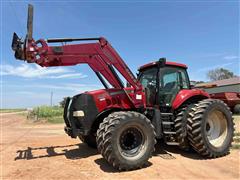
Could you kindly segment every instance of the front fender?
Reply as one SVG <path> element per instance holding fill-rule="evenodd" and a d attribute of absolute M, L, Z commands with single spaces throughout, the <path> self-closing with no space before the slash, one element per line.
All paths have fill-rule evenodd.
<path fill-rule="evenodd" d="M 191 98 L 195 98 L 194 97 L 202 99 L 210 98 L 209 94 L 206 92 L 200 89 L 183 89 L 185 90 L 181 90 L 177 95 L 172 104 L 172 108 L 175 109 L 176 109 L 181 106 L 184 102 Z"/>

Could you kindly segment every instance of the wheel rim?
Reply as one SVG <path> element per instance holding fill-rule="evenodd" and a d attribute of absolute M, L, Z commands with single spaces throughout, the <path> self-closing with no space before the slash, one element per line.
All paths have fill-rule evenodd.
<path fill-rule="evenodd" d="M 135 127 L 130 127 L 123 131 L 120 136 L 120 147 L 122 156 L 133 157 L 139 154 L 141 151 L 144 145 L 145 139 L 145 137 L 141 130 Z"/>
<path fill-rule="evenodd" d="M 210 144 L 215 147 L 220 147 L 224 144 L 227 137 L 228 128 L 227 127 L 227 119 L 225 115 L 220 111 L 218 110 L 214 110 L 208 115 L 205 128 L 206 130 L 207 138 Z"/>

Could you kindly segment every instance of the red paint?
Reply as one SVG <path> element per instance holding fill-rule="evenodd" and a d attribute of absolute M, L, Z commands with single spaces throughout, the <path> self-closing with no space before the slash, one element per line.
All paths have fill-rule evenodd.
<path fill-rule="evenodd" d="M 186 65 L 181 63 L 171 62 L 167 61 L 169 62 L 166 62 L 166 65 L 177 66 L 178 67 L 187 68 L 187 66 Z"/>
<path fill-rule="evenodd" d="M 176 109 L 180 106 L 187 100 L 192 97 L 197 96 L 202 96 L 204 98 L 208 98 L 210 97 L 208 93 L 200 89 L 187 89 L 185 90 L 181 90 L 177 95 L 172 104 L 172 109 Z"/>
<path fill-rule="evenodd" d="M 121 109 L 125 110 L 134 108 L 134 104 L 130 102 L 130 101 L 125 92 L 121 89 L 100 89 L 102 90 L 98 90 L 86 92 L 87 94 L 91 94 L 94 98 L 95 102 L 99 112 L 101 112 L 107 109 L 118 108 L 116 109 Z"/>
<path fill-rule="evenodd" d="M 90 66 L 94 72 L 100 72 L 109 83 L 117 90 L 122 89 L 121 85 L 108 66 L 111 66 L 118 70 L 121 74 L 128 82 L 132 86 L 133 94 L 129 93 L 127 97 L 125 92 L 125 96 L 118 96 L 119 101 L 125 103 L 126 97 L 133 107 L 138 108 L 146 106 L 145 101 L 145 93 L 143 92 L 143 88 L 131 71 L 115 50 L 105 38 L 100 38 L 98 42 L 92 43 L 74 44 L 58 46 L 59 47 L 49 46 L 45 40 L 41 39 L 35 42 L 34 40 L 30 40 L 27 44 L 26 50 L 25 54 L 27 54 L 26 61 L 30 63 L 36 63 L 43 67 L 60 66 L 69 66 L 86 63 Z M 137 95 L 139 95 L 143 98 L 139 99 L 138 100 Z"/>
<path fill-rule="evenodd" d="M 170 62 L 168 61 L 167 60 L 166 65 L 179 67 L 183 68 L 187 68 L 188 67 L 184 64 L 174 62 Z M 156 61 L 157 62 L 152 62 L 139 67 L 139 69 L 140 71 L 147 68 L 154 66 L 156 66 L 158 62 Z"/>
<path fill-rule="evenodd" d="M 30 63 L 36 63 L 43 67 L 60 66 L 68 66 L 80 64 L 84 63 L 89 65 L 94 72 L 100 72 L 109 82 L 114 88 L 87 92 L 85 92 L 90 94 L 94 97 L 99 113 L 106 109 L 115 108 L 123 109 L 146 108 L 146 103 L 145 94 L 142 86 L 137 80 L 133 74 L 125 63 L 114 49 L 106 39 L 100 37 L 99 41 L 92 43 L 74 44 L 58 46 L 59 47 L 49 46 L 45 40 L 41 39 L 35 42 L 34 40 L 29 40 L 25 52 L 26 55 L 25 60 Z M 173 109 L 177 108 L 184 102 L 188 99 L 194 96 L 200 96 L 208 98 L 209 96 L 207 93 L 201 90 L 194 89 L 192 90 L 183 90 L 179 92 L 175 99 L 173 103 Z M 110 65 L 116 68 L 129 83 L 131 87 L 122 88 L 121 85 L 108 66 Z M 178 67 L 187 68 L 187 66 L 183 64 L 172 62 L 166 62 L 166 65 Z M 150 63 L 143 66 L 139 69 L 149 68 L 148 67 L 154 66 L 158 63 L 156 62 Z"/>

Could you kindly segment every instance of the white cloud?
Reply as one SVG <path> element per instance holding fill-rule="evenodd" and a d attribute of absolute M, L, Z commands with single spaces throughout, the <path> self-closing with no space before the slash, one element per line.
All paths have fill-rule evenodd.
<path fill-rule="evenodd" d="M 46 91 L 54 91 L 58 93 L 64 92 L 71 93 L 71 92 L 75 94 L 76 93 L 80 93 L 93 90 L 101 89 L 104 87 L 100 84 L 82 84 L 76 83 L 78 84 L 70 83 L 52 84 L 46 84 L 48 83 L 40 84 L 35 84 L 31 83 L 33 84 L 26 84 L 23 86 L 19 84 L 5 84 L 5 88 L 6 87 L 13 89 L 17 89 L 19 91 L 15 91 L 15 93 L 22 94 L 29 94 L 30 92 L 34 92 L 35 94 L 35 89 L 40 90 L 43 92 Z M 7 93 L 7 91 L 4 91 L 4 93 Z"/>
<path fill-rule="evenodd" d="M 238 59 L 239 59 L 239 56 L 231 55 L 223 57 L 223 59 L 229 60 Z"/>
<path fill-rule="evenodd" d="M 87 91 L 89 91 L 103 88 L 102 86 L 93 84 L 78 84 L 66 83 L 64 84 L 55 85 L 45 84 L 32 84 L 31 87 L 43 88 L 45 89 L 58 90 L 71 91 L 75 92 L 80 93 Z"/>
<path fill-rule="evenodd" d="M 49 78 L 57 79 L 66 78 L 85 78 L 89 76 L 85 75 L 81 74 L 83 73 L 68 73 L 70 74 L 66 74 L 55 76 L 50 76 Z"/>
<path fill-rule="evenodd" d="M 232 55 L 228 53 L 224 52 L 226 53 L 202 53 L 197 55 L 198 58 L 204 58 L 206 59 L 213 58 L 213 60 L 217 58 L 219 58 L 227 60 L 239 59 L 240 57 L 237 55 Z"/>
<path fill-rule="evenodd" d="M 16 91 L 17 94 L 30 95 L 36 94 L 34 92 L 28 91 Z M 39 93 L 38 92 L 38 94 L 39 94 Z"/>
<path fill-rule="evenodd" d="M 1 74 L 7 76 L 5 75 L 11 76 L 15 76 L 27 78 L 49 78 L 53 79 L 68 78 L 85 78 L 88 76 L 81 73 L 75 73 L 71 70 L 69 68 L 55 67 L 48 68 L 44 67 L 41 67 L 37 65 L 34 65 L 34 66 L 26 64 L 23 64 L 17 67 L 10 65 L 2 65 L 1 68 Z"/>
<path fill-rule="evenodd" d="M 5 87 L 7 86 L 9 90 L 3 90 L 3 100 L 2 98 L 4 108 L 23 107 L 32 107 L 42 105 L 49 105 L 50 101 L 50 95 L 52 91 L 53 93 L 53 104 L 58 104 L 62 99 L 64 97 L 70 96 L 70 97 L 83 92 L 88 91 L 104 88 L 99 84 L 86 84 L 72 83 L 50 84 L 46 83 L 42 84 L 38 83 L 27 84 L 23 86 L 23 85 L 16 83 L 14 84 L 6 84 Z"/>

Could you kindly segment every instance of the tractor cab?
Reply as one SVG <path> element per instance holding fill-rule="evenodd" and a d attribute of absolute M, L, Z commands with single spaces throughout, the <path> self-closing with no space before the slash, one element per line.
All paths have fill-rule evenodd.
<path fill-rule="evenodd" d="M 166 62 L 165 58 L 161 58 L 159 61 L 151 63 L 144 65 L 139 68 L 139 76 L 138 76 L 140 83 L 144 86 L 146 93 L 146 98 L 148 107 L 149 106 L 159 105 L 161 107 L 171 107 L 173 101 L 180 90 L 185 89 L 190 89 L 190 83 L 188 75 L 186 71 L 187 67 L 186 65 L 172 62 Z"/>

